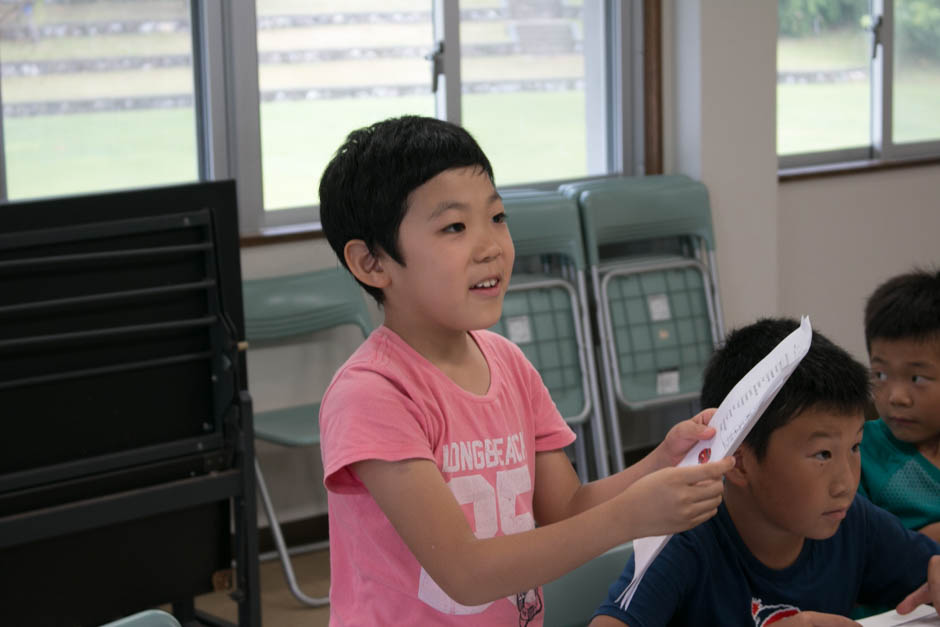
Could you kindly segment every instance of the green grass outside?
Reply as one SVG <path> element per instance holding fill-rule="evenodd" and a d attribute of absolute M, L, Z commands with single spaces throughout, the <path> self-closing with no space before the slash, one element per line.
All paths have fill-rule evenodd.
<path fill-rule="evenodd" d="M 7 118 L 4 124 L 9 193 L 11 200 L 174 183 L 195 180 L 197 171 L 193 110 L 179 109 Z M 583 92 L 468 95 L 464 100 L 466 128 L 473 132 L 491 159 L 499 185 L 584 175 L 586 171 Z M 269 209 L 316 204 L 316 190 L 323 168 L 350 130 L 387 117 L 408 113 L 433 115 L 433 102 L 428 96 L 388 99 L 336 100 L 264 103 L 261 110 L 264 202 Z"/>
<path fill-rule="evenodd" d="M 586 153 L 584 129 L 584 95 L 578 91 L 549 93 L 484 94 L 463 96 L 464 125 L 477 139 L 491 161 L 498 185 L 504 185 L 586 175 Z M 349 131 L 387 117 L 408 113 L 433 115 L 433 104 L 430 98 L 411 97 L 393 99 L 267 103 L 261 108 L 264 204 L 269 209 L 316 204 L 318 199 L 316 191 L 322 171 Z"/>
<path fill-rule="evenodd" d="M 870 144 L 870 126 L 871 122 L 869 84 L 865 81 L 822 84 L 777 84 L 777 152 L 782 155 L 865 146 Z M 940 70 L 904 73 L 896 78 L 894 94 L 893 141 L 899 143 L 940 139 Z"/>
<path fill-rule="evenodd" d="M 4 134 L 8 195 L 11 200 L 158 185 L 197 179 L 195 132 L 193 110 L 174 109 L 11 118 L 4 119 Z"/>
<path fill-rule="evenodd" d="M 777 50 L 777 71 L 798 71 L 835 70 L 865 67 L 870 61 L 871 50 L 868 33 L 858 30 L 825 33 L 818 36 L 795 37 L 782 37 L 778 39 Z"/>

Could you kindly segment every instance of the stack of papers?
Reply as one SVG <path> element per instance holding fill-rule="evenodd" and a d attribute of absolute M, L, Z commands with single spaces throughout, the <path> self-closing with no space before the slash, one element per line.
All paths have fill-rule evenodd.
<path fill-rule="evenodd" d="M 893 627 L 897 626 L 912 627 L 940 627 L 940 618 L 933 606 L 927 605 L 921 605 L 909 614 L 901 615 L 894 610 L 857 621 L 860 624 L 866 627 Z"/>

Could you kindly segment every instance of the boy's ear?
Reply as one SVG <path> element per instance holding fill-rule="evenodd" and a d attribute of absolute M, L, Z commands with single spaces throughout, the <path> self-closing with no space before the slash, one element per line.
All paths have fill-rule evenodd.
<path fill-rule="evenodd" d="M 747 486 L 750 466 L 754 461 L 754 455 L 748 451 L 744 451 L 743 445 L 737 449 L 733 455 L 735 459 L 735 464 L 733 468 L 725 474 L 725 480 L 739 487 Z"/>
<path fill-rule="evenodd" d="M 383 290 L 388 285 L 390 278 L 384 270 L 381 259 L 370 251 L 364 241 L 359 239 L 355 239 L 347 242 L 344 248 L 344 257 L 348 267 L 354 276 L 364 284 Z"/>

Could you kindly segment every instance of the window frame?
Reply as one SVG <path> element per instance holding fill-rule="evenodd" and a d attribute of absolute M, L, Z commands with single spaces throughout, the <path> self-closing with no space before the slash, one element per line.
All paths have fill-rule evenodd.
<path fill-rule="evenodd" d="M 586 80 L 587 89 L 599 89 L 587 100 L 592 104 L 587 120 L 604 119 L 606 132 L 589 129 L 590 154 L 603 154 L 603 168 L 610 173 L 643 174 L 643 138 L 636 128 L 643 121 L 643 47 L 626 43 L 643 39 L 643 3 L 637 0 L 599 0 L 585 3 L 586 19 L 593 19 L 606 34 L 607 45 L 585 45 L 585 56 L 594 55 L 589 71 L 596 72 L 592 80 Z M 251 1 L 242 3 L 222 2 L 218 9 L 226 18 L 233 36 L 220 47 L 207 42 L 209 50 L 220 49 L 224 62 L 231 60 L 227 75 L 240 77 L 230 90 L 234 118 L 241 123 L 228 125 L 229 138 L 219 144 L 237 145 L 238 151 L 228 160 L 229 174 L 237 180 L 241 229 L 245 235 L 275 236 L 294 233 L 299 230 L 319 231 L 318 207 L 310 206 L 267 211 L 263 206 L 260 159 L 261 155 L 260 136 L 255 4 Z M 435 95 L 436 115 L 459 124 L 461 119 L 459 3 L 452 0 L 433 0 L 434 39 L 445 42 L 439 88 Z M 554 188 L 565 180 L 530 182 L 526 187 Z M 218 5 L 221 0 L 204 0 Z M 218 177 L 219 170 L 213 170 L 212 176 Z"/>
<path fill-rule="evenodd" d="M 871 117 L 870 144 L 866 146 L 784 155 L 778 154 L 778 174 L 781 179 L 804 178 L 808 175 L 829 175 L 883 167 L 887 165 L 902 166 L 906 164 L 919 165 L 940 160 L 940 139 L 916 142 L 895 143 L 892 138 L 893 125 L 894 65 L 895 35 L 894 0 L 870 0 L 869 7 L 873 22 L 882 19 L 871 64 L 871 80 L 870 103 Z"/>
<path fill-rule="evenodd" d="M 194 108 L 196 120 L 197 180 L 235 179 L 239 209 L 240 232 L 250 239 L 306 231 L 319 231 L 318 206 L 265 210 L 263 203 L 261 130 L 256 8 L 254 0 L 235 2 L 228 0 L 190 0 Z M 589 170 L 607 176 L 619 174 L 638 175 L 646 172 L 644 151 L 650 142 L 649 118 L 661 119 L 660 93 L 651 101 L 644 89 L 644 82 L 659 81 L 660 10 L 658 0 L 587 0 L 583 5 L 584 32 L 604 32 L 604 37 L 584 37 Z M 435 99 L 437 117 L 461 123 L 460 62 L 460 3 L 456 0 L 431 0 L 435 40 L 445 41 L 443 69 Z M 6 201 L 6 150 L 0 150 L 0 202 Z M 529 182 L 526 187 L 554 188 L 566 180 Z M 659 164 L 651 162 L 652 172 L 661 171 L 661 122 L 658 124 Z M 0 147 L 3 143 L 3 126 L 0 122 Z M 657 65 L 651 75 L 650 56 Z M 650 19 L 655 20 L 655 33 L 650 30 Z"/>

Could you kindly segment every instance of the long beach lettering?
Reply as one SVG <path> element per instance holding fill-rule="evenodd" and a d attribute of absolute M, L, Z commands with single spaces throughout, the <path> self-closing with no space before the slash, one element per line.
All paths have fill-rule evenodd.
<path fill-rule="evenodd" d="M 503 438 L 493 438 L 445 443 L 442 447 L 442 472 L 447 473 L 452 473 L 515 465 L 525 461 L 526 455 L 524 439 L 521 433 L 515 433 Z"/>
<path fill-rule="evenodd" d="M 500 529 L 504 535 L 534 529 L 534 518 L 531 512 L 517 513 L 516 503 L 519 497 L 531 491 L 531 479 L 527 465 L 496 472 L 496 489 L 480 474 L 455 477 L 447 483 L 460 505 L 472 504 L 476 537 L 482 539 L 494 537 Z M 418 598 L 440 612 L 451 615 L 464 615 L 477 614 L 486 610 L 493 602 L 475 606 L 461 605 L 449 597 L 428 574 L 425 569 L 421 567 L 418 590 Z M 506 599 L 514 604 L 517 600 L 514 596 Z"/>

